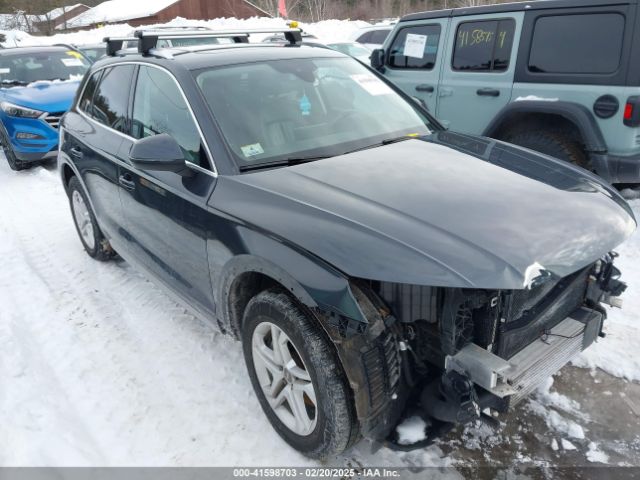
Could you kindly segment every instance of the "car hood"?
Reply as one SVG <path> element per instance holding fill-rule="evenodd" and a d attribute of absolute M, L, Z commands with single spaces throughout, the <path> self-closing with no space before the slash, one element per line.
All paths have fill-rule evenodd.
<path fill-rule="evenodd" d="M 442 131 L 429 136 L 300 165 L 220 178 L 212 199 L 214 206 L 244 222 L 264 230 L 317 256 L 350 276 L 383 281 L 422 285 L 508 289 L 526 289 L 537 277 L 563 277 L 595 261 L 629 237 L 636 227 L 632 211 L 617 192 L 586 171 L 547 156 L 497 141 Z"/>
<path fill-rule="evenodd" d="M 43 81 L 33 83 L 28 86 L 20 87 L 14 87 L 1 90 L 1 94 L 4 100 L 21 106 L 49 112 L 59 112 L 66 111 L 70 108 L 79 85 L 80 81 L 57 81 L 55 82 Z"/>

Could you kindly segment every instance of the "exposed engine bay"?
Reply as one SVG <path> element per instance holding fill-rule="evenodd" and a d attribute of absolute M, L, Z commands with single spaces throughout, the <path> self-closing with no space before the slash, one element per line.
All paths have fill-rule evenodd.
<path fill-rule="evenodd" d="M 434 424 L 451 426 L 478 418 L 483 412 L 494 416 L 525 398 L 545 379 L 556 372 L 603 334 L 602 329 L 606 314 L 602 302 L 618 307 L 622 304 L 617 298 L 626 288 L 613 264 L 616 254 L 612 253 L 564 278 L 555 278 L 551 274 L 540 275 L 528 287 L 521 290 L 484 290 L 406 285 L 372 281 L 358 281 L 358 287 L 382 317 L 386 326 L 371 349 L 361 352 L 369 389 L 381 418 L 367 421 L 372 438 L 388 437 L 404 410 L 419 411 Z M 422 442 L 414 448 L 425 446 Z"/>

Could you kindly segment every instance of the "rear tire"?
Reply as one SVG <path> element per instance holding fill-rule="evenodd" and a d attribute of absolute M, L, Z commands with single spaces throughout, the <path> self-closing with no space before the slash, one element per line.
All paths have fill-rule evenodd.
<path fill-rule="evenodd" d="M 580 145 L 563 134 L 540 131 L 518 131 L 506 136 L 505 141 L 546 154 L 589 170 L 587 158 Z"/>
<path fill-rule="evenodd" d="M 358 425 L 349 386 L 334 347 L 312 317 L 304 312 L 283 290 L 271 289 L 260 293 L 250 300 L 245 310 L 242 329 L 242 338 L 245 361 L 252 384 L 264 412 L 277 433 L 291 446 L 310 458 L 324 459 L 342 452 L 354 444 L 358 437 Z M 302 413 L 298 418 L 295 412 Z"/>
<path fill-rule="evenodd" d="M 116 253 L 102 233 L 98 225 L 90 204 L 77 177 L 73 176 L 70 180 L 67 189 L 70 205 L 75 227 L 85 251 L 93 258 L 99 261 L 106 261 L 115 257 Z"/>

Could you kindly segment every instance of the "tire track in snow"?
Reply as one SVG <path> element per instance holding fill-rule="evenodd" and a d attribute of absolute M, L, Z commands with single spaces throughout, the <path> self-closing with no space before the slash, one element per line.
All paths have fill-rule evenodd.
<path fill-rule="evenodd" d="M 95 438 L 102 438 L 101 450 L 111 450 L 107 457 L 120 464 L 131 460 L 154 463 L 169 453 L 168 463 L 177 463 L 192 449 L 175 449 L 171 444 L 176 431 L 183 433 L 182 443 L 213 438 L 219 441 L 230 435 L 228 431 L 211 431 L 219 422 L 216 414 L 219 391 L 208 398 L 199 398 L 195 405 L 185 394 L 185 388 L 212 382 L 215 369 L 225 374 L 230 393 L 247 398 L 252 395 L 243 370 L 236 368 L 231 373 L 219 367 L 219 352 L 211 353 L 211 340 L 235 358 L 234 366 L 243 366 L 238 346 L 229 340 L 219 339 L 209 327 L 200 323 L 147 282 L 122 265 L 100 265 L 85 256 L 77 239 L 61 188 L 56 192 L 64 210 L 51 211 L 51 201 L 33 202 L 22 208 L 17 194 L 7 187 L 3 199 L 14 207 L 10 220 L 2 216 L 4 226 L 11 220 L 11 230 L 17 235 L 12 247 L 4 256 L 14 257 L 12 272 L 5 266 L 5 273 L 18 278 L 28 270 L 29 280 L 8 285 L 9 294 L 17 300 L 10 310 L 17 319 L 31 318 L 32 329 L 27 333 L 53 369 L 62 371 L 67 379 L 58 386 L 72 398 L 71 403 L 84 419 L 101 412 L 90 428 Z M 20 291 L 37 277 L 44 287 L 38 292 L 38 306 L 56 314 L 47 322 L 35 320 L 33 299 L 20 298 Z M 200 354 L 203 379 L 210 375 L 207 383 L 191 374 L 193 350 Z M 198 416 L 187 413 L 195 407 L 211 409 L 208 425 Z M 177 336 L 173 333 L 187 336 L 186 343 L 177 348 L 167 344 Z M 106 435 L 115 428 L 116 432 L 129 436 L 130 444 Z M 145 457 L 145 451 L 162 450 L 162 454 Z M 149 434 L 157 436 L 153 448 L 149 449 Z M 167 318 L 175 332 L 166 336 Z M 247 408 L 247 420 L 256 414 L 255 408 Z M 259 418 L 263 430 L 270 432 L 265 419 Z M 82 385 L 88 392 L 80 392 L 72 385 Z M 54 335 L 46 331 L 47 327 L 59 329 Z M 200 459 L 209 464 L 210 453 Z M 221 422 L 225 429 L 230 429 L 229 422 Z M 269 438 L 270 443 L 279 442 L 278 438 Z M 49 240 L 34 242 L 34 237 Z M 59 348 L 64 336 L 64 348 Z M 27 178 L 32 182 L 40 178 Z"/>
<path fill-rule="evenodd" d="M 5 259 L 0 277 L 3 299 L 11 302 L 3 307 L 1 338 L 9 338 L 16 351 L 13 371 L 22 371 L 20 380 L 12 380 L 6 396 L 0 396 L 0 423 L 22 406 L 25 399 L 33 404 L 38 417 L 25 413 L 1 451 L 12 452 L 0 458 L 1 464 L 62 465 L 311 465 L 310 461 L 288 447 L 269 426 L 252 391 L 246 372 L 240 345 L 190 315 L 151 283 L 143 279 L 123 262 L 97 263 L 84 253 L 73 226 L 68 204 L 56 172 L 39 169 L 18 175 L 0 166 L 3 194 L 0 200 L 0 231 L 7 240 L 0 247 L 0 255 Z M 439 458 L 439 450 L 399 455 L 384 448 L 373 456 L 364 442 L 344 457 L 334 458 L 335 465 L 384 463 L 389 465 L 447 463 Z M 39 449 L 32 446 L 32 428 L 43 429 Z M 57 447 L 53 438 L 62 432 L 68 438 Z M 25 191 L 39 192 L 24 202 Z M 16 439 L 26 446 L 21 450 L 16 448 Z M 8 359 L 8 352 L 2 352 L 0 362 Z M 2 378 L 11 376 L 3 367 Z M 50 400 L 42 402 L 42 391 Z"/>

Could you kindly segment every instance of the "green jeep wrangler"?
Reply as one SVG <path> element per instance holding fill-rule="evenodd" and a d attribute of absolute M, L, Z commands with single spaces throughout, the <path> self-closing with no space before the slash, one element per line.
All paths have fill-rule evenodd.
<path fill-rule="evenodd" d="M 637 0 L 549 0 L 434 11 L 408 15 L 400 20 L 381 49 L 374 51 L 371 64 L 407 93 L 421 101 L 445 125 L 456 131 L 493 137 L 536 150 L 571 162 L 593 171 L 613 184 L 639 184 L 640 179 L 640 13 Z"/>

